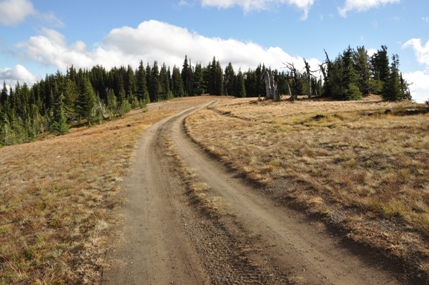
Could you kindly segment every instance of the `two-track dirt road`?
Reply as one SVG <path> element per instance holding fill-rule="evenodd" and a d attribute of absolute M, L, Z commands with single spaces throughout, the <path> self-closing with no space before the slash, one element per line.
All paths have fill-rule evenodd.
<path fill-rule="evenodd" d="M 221 164 L 208 156 L 187 136 L 183 126 L 184 118 L 201 107 L 188 109 L 154 124 L 145 133 L 140 142 L 130 175 L 123 182 L 127 189 L 125 193 L 127 200 L 121 212 L 124 216 L 123 242 L 112 250 L 108 256 L 114 265 L 109 271 L 104 273 L 102 284 L 342 284 L 404 284 L 395 278 L 395 274 L 385 269 L 382 259 L 355 253 L 321 223 L 311 219 L 296 211 L 280 206 L 245 183 Z M 177 153 L 195 173 L 198 181 L 211 186 L 206 195 L 219 197 L 228 207 L 229 214 L 219 217 L 211 217 L 199 210 L 198 204 L 190 198 L 188 190 L 175 171 L 177 166 L 166 145 L 166 137 L 171 138 Z"/>

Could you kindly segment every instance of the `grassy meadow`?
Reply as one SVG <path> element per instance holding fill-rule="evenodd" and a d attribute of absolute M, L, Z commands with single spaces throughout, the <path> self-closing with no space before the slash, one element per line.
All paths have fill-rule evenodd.
<path fill-rule="evenodd" d="M 144 132 L 153 122 L 186 108 L 210 101 L 213 97 L 193 97 L 148 105 L 148 111 L 136 110 L 119 119 L 89 128 L 85 127 L 71 129 L 69 134 L 61 136 L 48 135 L 40 138 L 37 142 L 0 148 L 0 284 L 94 284 L 99 280 L 102 269 L 108 265 L 105 259 L 105 253 L 114 240 L 110 229 L 121 222 L 117 210 L 123 202 L 120 194 L 122 190 L 118 182 L 127 172 L 138 140 Z"/>
<path fill-rule="evenodd" d="M 405 109 L 423 107 L 413 102 L 390 103 L 381 101 L 378 96 L 370 96 L 361 101 L 353 102 L 338 102 L 318 100 L 300 100 L 293 103 L 288 101 L 275 102 L 246 99 L 235 99 L 198 112 L 187 118 L 186 123 L 187 130 L 191 137 L 209 152 L 223 160 L 226 164 L 257 184 L 262 185 L 266 193 L 280 202 L 304 207 L 309 213 L 320 215 L 335 225 L 347 230 L 349 238 L 378 249 L 387 255 L 405 261 L 412 267 L 424 273 L 429 273 L 429 142 L 429 114 L 405 116 Z"/>

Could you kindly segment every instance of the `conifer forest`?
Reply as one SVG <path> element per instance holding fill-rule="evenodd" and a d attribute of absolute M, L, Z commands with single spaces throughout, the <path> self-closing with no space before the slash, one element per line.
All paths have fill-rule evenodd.
<path fill-rule="evenodd" d="M 289 95 L 292 100 L 298 95 L 307 95 L 311 97 L 323 97 L 335 100 L 358 100 L 369 94 L 377 94 L 387 101 L 398 101 L 411 98 L 408 82 L 404 80 L 399 69 L 399 55 L 389 56 L 386 46 L 382 46 L 377 52 L 370 56 L 364 46 L 354 49 L 349 47 L 332 60 L 327 52 L 325 61 L 318 66 L 310 66 L 304 59 L 307 68 L 299 70 L 291 63 L 284 63 L 285 68 L 281 70 L 273 70 L 262 63 L 253 70 L 234 70 L 232 63 L 223 68 L 215 57 L 205 65 L 201 63 L 192 64 L 186 55 L 182 66 L 167 66 L 156 61 L 145 65 L 141 60 L 136 70 L 129 66 L 114 67 L 109 70 L 100 65 L 95 66 L 90 69 L 77 69 L 72 66 L 68 67 L 64 75 L 59 70 L 30 86 L 24 83 L 8 87 L 4 81 L 0 96 L 0 147 L 10 145 L 34 141 L 39 134 L 48 132 L 60 135 L 67 133 L 72 126 L 97 124 L 120 117 L 133 109 L 140 108 L 144 110 L 147 103 L 161 101 L 184 96 L 196 96 L 204 94 L 217 95 L 226 95 L 238 97 L 265 97 L 266 90 L 262 75 L 268 71 L 277 83 L 279 95 Z"/>

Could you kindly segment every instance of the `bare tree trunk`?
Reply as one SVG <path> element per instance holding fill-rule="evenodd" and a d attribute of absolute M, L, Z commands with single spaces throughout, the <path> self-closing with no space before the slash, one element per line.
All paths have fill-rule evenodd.
<path fill-rule="evenodd" d="M 109 116 L 105 114 L 102 107 L 100 98 L 99 97 L 97 93 L 97 101 L 99 110 L 102 115 L 103 119 L 105 119 L 105 120 L 109 118 Z M 100 122 L 99 122 L 100 124 L 102 123 Z"/>
<path fill-rule="evenodd" d="M 304 58 L 305 67 L 307 74 L 307 81 L 308 91 L 307 89 L 308 98 L 311 99 L 311 75 L 310 66 L 308 62 Z"/>
<path fill-rule="evenodd" d="M 294 95 L 293 95 L 289 84 L 287 84 L 288 89 L 289 91 L 290 97 L 290 101 L 295 101 L 295 99 Z"/>
<path fill-rule="evenodd" d="M 266 99 L 273 99 L 273 95 L 271 91 L 271 84 L 270 75 L 268 71 L 266 70 L 263 75 L 266 89 Z"/>

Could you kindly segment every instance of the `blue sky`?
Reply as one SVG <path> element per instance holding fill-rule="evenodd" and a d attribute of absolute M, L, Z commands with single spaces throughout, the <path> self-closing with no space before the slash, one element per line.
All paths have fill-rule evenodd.
<path fill-rule="evenodd" d="M 0 0 L 0 82 L 5 81 L 13 86 L 18 81 L 31 84 L 58 70 L 64 72 L 68 66 L 87 68 L 100 64 L 107 68 L 129 64 L 135 68 L 141 60 L 152 65 L 155 59 L 161 64 L 181 66 L 186 55 L 194 62 L 206 64 L 215 56 L 224 68 L 228 62 L 232 62 L 236 70 L 254 69 L 260 63 L 281 70 L 286 62 L 293 62 L 299 68 L 303 67 L 303 58 L 307 59 L 314 68 L 325 59 L 324 48 L 332 59 L 349 46 L 353 48 L 364 46 L 371 54 L 385 44 L 390 54 L 399 54 L 400 68 L 412 86 L 413 98 L 420 102 L 429 99 L 429 0 L 334 0 L 330 1 L 310 0 L 124 0 L 76 0 L 72 1 L 56 0 Z"/>

